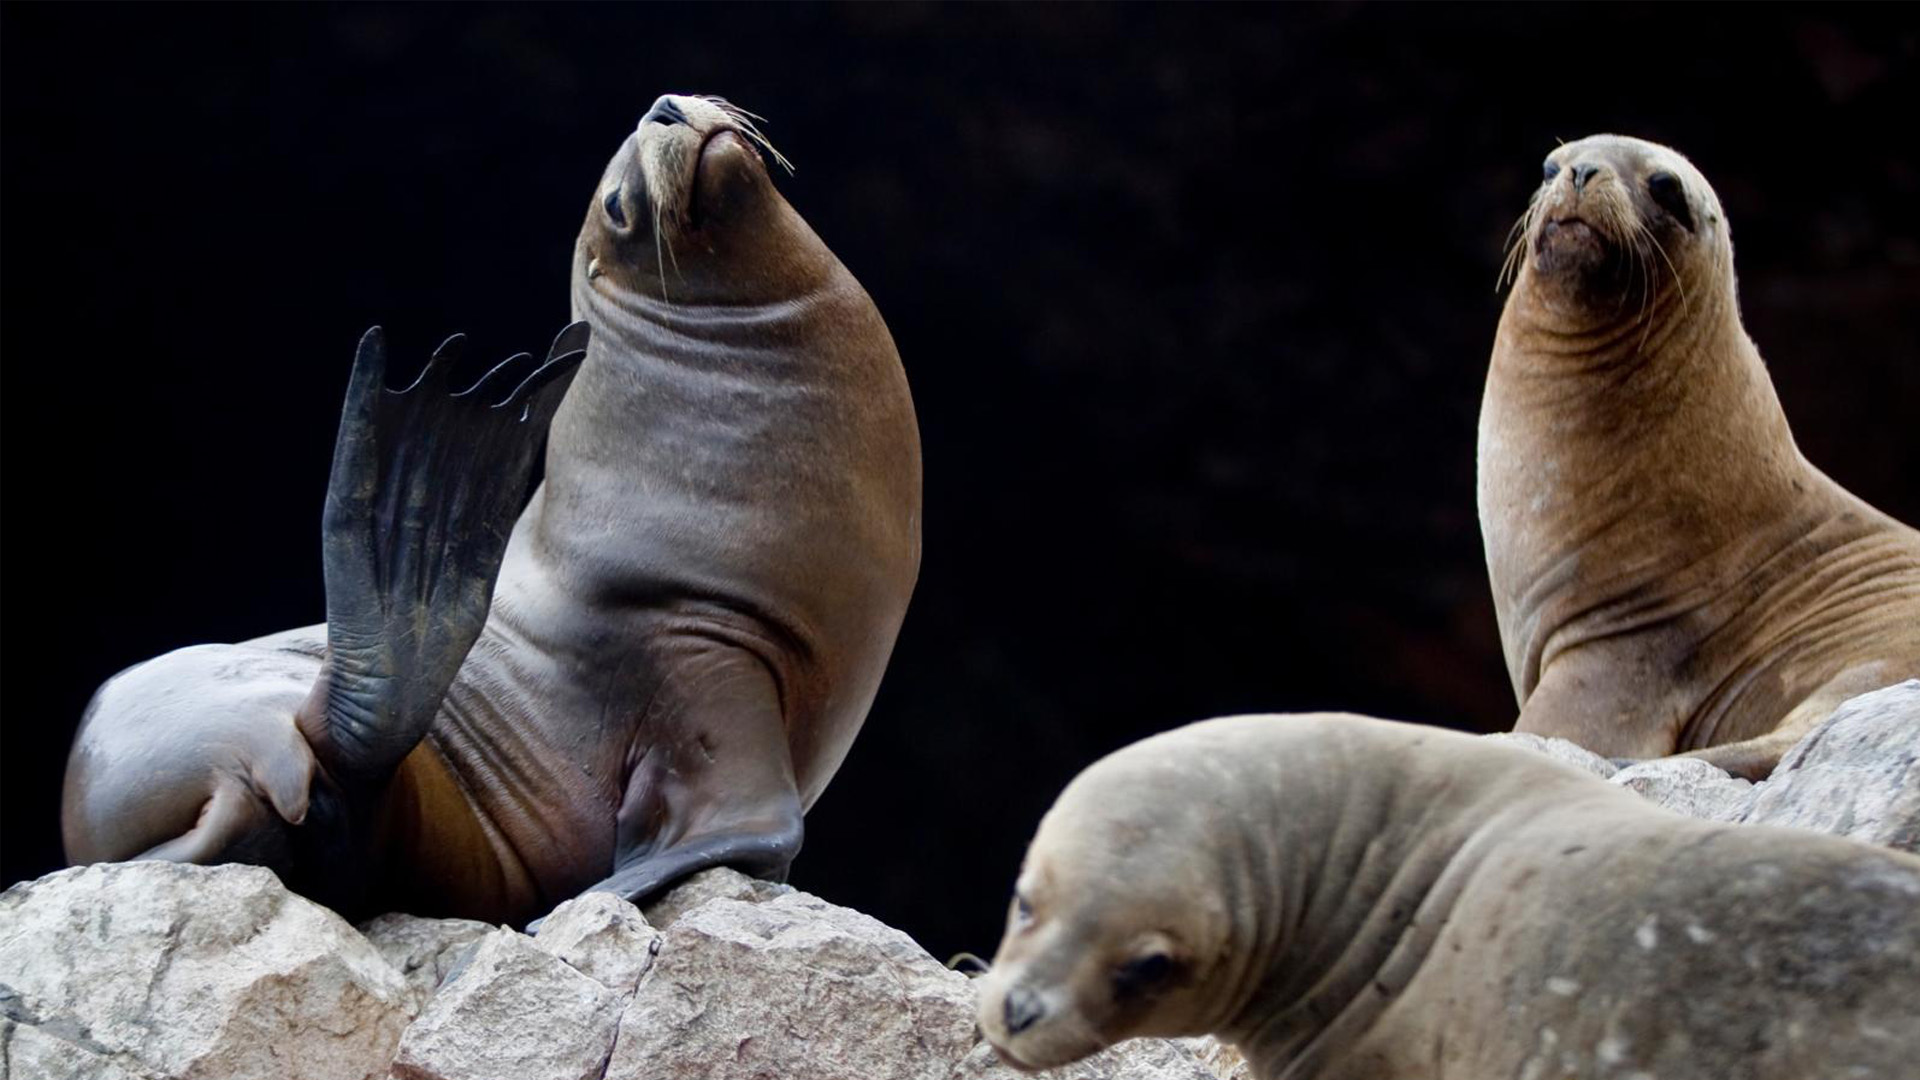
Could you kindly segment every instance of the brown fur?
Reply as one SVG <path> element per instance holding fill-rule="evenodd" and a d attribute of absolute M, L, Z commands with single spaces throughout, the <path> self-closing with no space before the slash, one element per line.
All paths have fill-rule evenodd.
<path fill-rule="evenodd" d="M 1758 352 L 1741 325 L 1726 217 L 1706 179 L 1680 154 L 1637 139 L 1598 136 L 1557 148 L 1548 160 L 1556 168 L 1522 220 L 1513 260 L 1519 271 L 1499 325 L 1480 421 L 1479 508 L 1506 662 L 1522 707 L 1517 730 L 1567 738 L 1607 756 L 1641 758 L 1688 752 L 1749 778 L 1766 776 L 1787 748 L 1845 698 L 1920 674 L 1920 535 L 1848 493 L 1801 457 Z M 1650 177 L 1671 174 L 1688 222 L 1652 197 Z"/>

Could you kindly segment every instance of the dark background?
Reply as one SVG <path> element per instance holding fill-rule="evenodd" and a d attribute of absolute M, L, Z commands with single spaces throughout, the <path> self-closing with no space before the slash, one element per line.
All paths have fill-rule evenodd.
<path fill-rule="evenodd" d="M 567 256 L 604 161 L 660 91 L 716 91 L 758 112 L 800 172 L 779 185 L 866 285 L 892 328 L 912 380 L 925 438 L 927 523 L 924 574 L 884 689 L 844 770 L 812 816 L 795 883 L 905 927 L 936 953 L 991 950 L 1023 842 L 1060 785 L 1099 754 L 1155 730 L 1218 713 L 1339 707 L 1486 731 L 1511 722 L 1473 506 L 1475 415 L 1494 324 L 1502 243 L 1555 140 L 1620 130 L 1676 145 L 1713 179 L 1732 218 L 1747 317 L 1809 457 L 1883 510 L 1920 522 L 1920 241 L 1914 8 L 1285 6 L 117 7 L 34 4 L 0 14 L 4 377 L 4 882 L 57 867 L 57 796 L 66 744 L 92 688 L 120 667 L 185 643 L 238 640 L 321 617 L 317 522 L 339 402 L 357 334 L 377 321 L 414 357 L 455 329 L 495 354 L 542 346 L 565 320 Z"/>

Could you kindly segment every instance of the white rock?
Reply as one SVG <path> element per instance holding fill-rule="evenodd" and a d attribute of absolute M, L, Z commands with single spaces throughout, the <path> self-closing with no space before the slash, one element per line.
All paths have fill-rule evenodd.
<path fill-rule="evenodd" d="M 392 1075 L 397 1080 L 597 1080 L 612 1047 L 622 996 L 537 946 L 528 937 L 503 927 L 483 938 L 465 964 L 453 972 L 418 1021 L 408 1028 L 393 1062 Z"/>
<path fill-rule="evenodd" d="M 0 1000 L 0 1080 L 46 1080 L 50 1078 L 85 1077 L 91 1080 L 138 1080 L 137 1076 L 115 1063 L 113 1054 L 103 1048 L 90 1048 L 48 1032 L 32 1021 L 38 1018 L 26 1017 L 16 1020 L 5 1009 L 5 1002 Z"/>
<path fill-rule="evenodd" d="M 535 944 L 611 989 L 628 995 L 651 966 L 662 937 L 632 904 L 609 892 L 589 892 L 561 905 L 543 920 Z"/>
<path fill-rule="evenodd" d="M 485 923 L 462 919 L 434 919 L 402 914 L 386 914 L 364 923 L 357 929 L 407 981 L 414 994 L 416 1013 L 425 1007 L 446 977 L 493 928 Z"/>
<path fill-rule="evenodd" d="M 1220 1080 L 1255 1080 L 1250 1067 L 1238 1049 L 1233 1044 L 1222 1042 L 1210 1035 L 1197 1038 L 1173 1040 L 1191 1052 Z"/>
<path fill-rule="evenodd" d="M 1766 783 L 1760 784 L 1745 820 L 1752 823 L 1804 827 L 1920 854 L 1920 680 L 1911 680 L 1849 700 L 1789 752 Z"/>
<path fill-rule="evenodd" d="M 1605 779 L 1613 776 L 1619 769 L 1613 762 L 1567 739 L 1545 737 L 1531 733 L 1515 732 L 1503 732 L 1485 736 L 1485 740 L 1532 750 Z"/>
<path fill-rule="evenodd" d="M 1000 1064 L 974 1028 L 974 990 L 967 978 L 940 965 L 906 935 L 862 914 L 802 893 L 788 893 L 759 904 L 719 898 L 689 910 L 666 931 L 661 952 L 623 1014 L 607 1080 L 764 1080 L 908 1080 L 1009 1079 L 1020 1074 Z M 1211 1075 L 1188 1051 L 1163 1041 L 1143 1039 L 1051 1075 L 1082 1080 L 1105 1076 L 1130 1080 L 1211 1080 Z"/>
<path fill-rule="evenodd" d="M 339 916 L 287 891 L 270 871 L 248 866 L 197 867 L 156 861 L 72 868 L 0 894 L 0 993 L 11 1039 L 5 1056 L 35 1080 L 127 1074 L 149 1078 L 273 1077 L 294 1080 L 347 1080 L 384 1075 L 395 1045 L 412 1014 L 412 995 L 403 978 Z"/>
<path fill-rule="evenodd" d="M 713 899 L 726 899 L 758 903 L 796 892 L 791 886 L 755 879 L 729 867 L 716 867 L 691 876 L 643 906 L 643 915 L 650 925 L 663 930 L 669 927 L 682 915 Z"/>
<path fill-rule="evenodd" d="M 1670 810 L 1698 818 L 1727 822 L 1740 822 L 1753 802 L 1755 784 L 1739 779 L 1700 759 L 1684 757 L 1668 757 L 1639 762 L 1622 769 L 1609 778 L 1611 782 L 1629 789 Z"/>

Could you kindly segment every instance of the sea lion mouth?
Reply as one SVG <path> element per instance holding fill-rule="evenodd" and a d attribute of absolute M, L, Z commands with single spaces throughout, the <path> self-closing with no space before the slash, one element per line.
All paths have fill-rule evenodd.
<path fill-rule="evenodd" d="M 1536 249 L 1544 251 L 1551 246 L 1599 246 L 1602 236 L 1589 222 L 1578 216 L 1570 215 L 1547 220 L 1543 225 L 1536 243 Z"/>
<path fill-rule="evenodd" d="M 1032 1064 L 1022 1059 L 1010 1048 L 997 1042 L 992 1042 L 993 1047 L 996 1053 L 1003 1062 L 1019 1071 L 1030 1073 L 1040 1071 L 1044 1066 Z"/>

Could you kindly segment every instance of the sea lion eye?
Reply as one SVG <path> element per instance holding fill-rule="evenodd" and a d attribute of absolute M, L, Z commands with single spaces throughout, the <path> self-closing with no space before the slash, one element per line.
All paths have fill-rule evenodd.
<path fill-rule="evenodd" d="M 1014 899 L 1014 909 L 1017 922 L 1022 925 L 1030 922 L 1033 916 L 1032 906 L 1025 896 L 1016 893 Z"/>
<path fill-rule="evenodd" d="M 1543 166 L 1543 181 L 1551 181 L 1560 173 L 1561 167 L 1558 163 L 1552 160 L 1546 160 Z"/>
<path fill-rule="evenodd" d="M 1669 172 L 1662 171 L 1654 173 L 1647 178 L 1647 189 L 1654 202 L 1662 208 L 1689 232 L 1694 232 L 1694 222 L 1681 183 L 1675 175 Z"/>
<path fill-rule="evenodd" d="M 621 201 L 623 188 L 618 186 L 608 192 L 603 201 L 603 206 L 606 213 L 616 226 L 625 228 L 628 223 Z"/>
<path fill-rule="evenodd" d="M 1115 997 L 1127 998 L 1147 991 L 1164 982 L 1174 969 L 1173 961 L 1167 954 L 1156 952 L 1132 959 L 1119 967 L 1113 978 Z"/>

